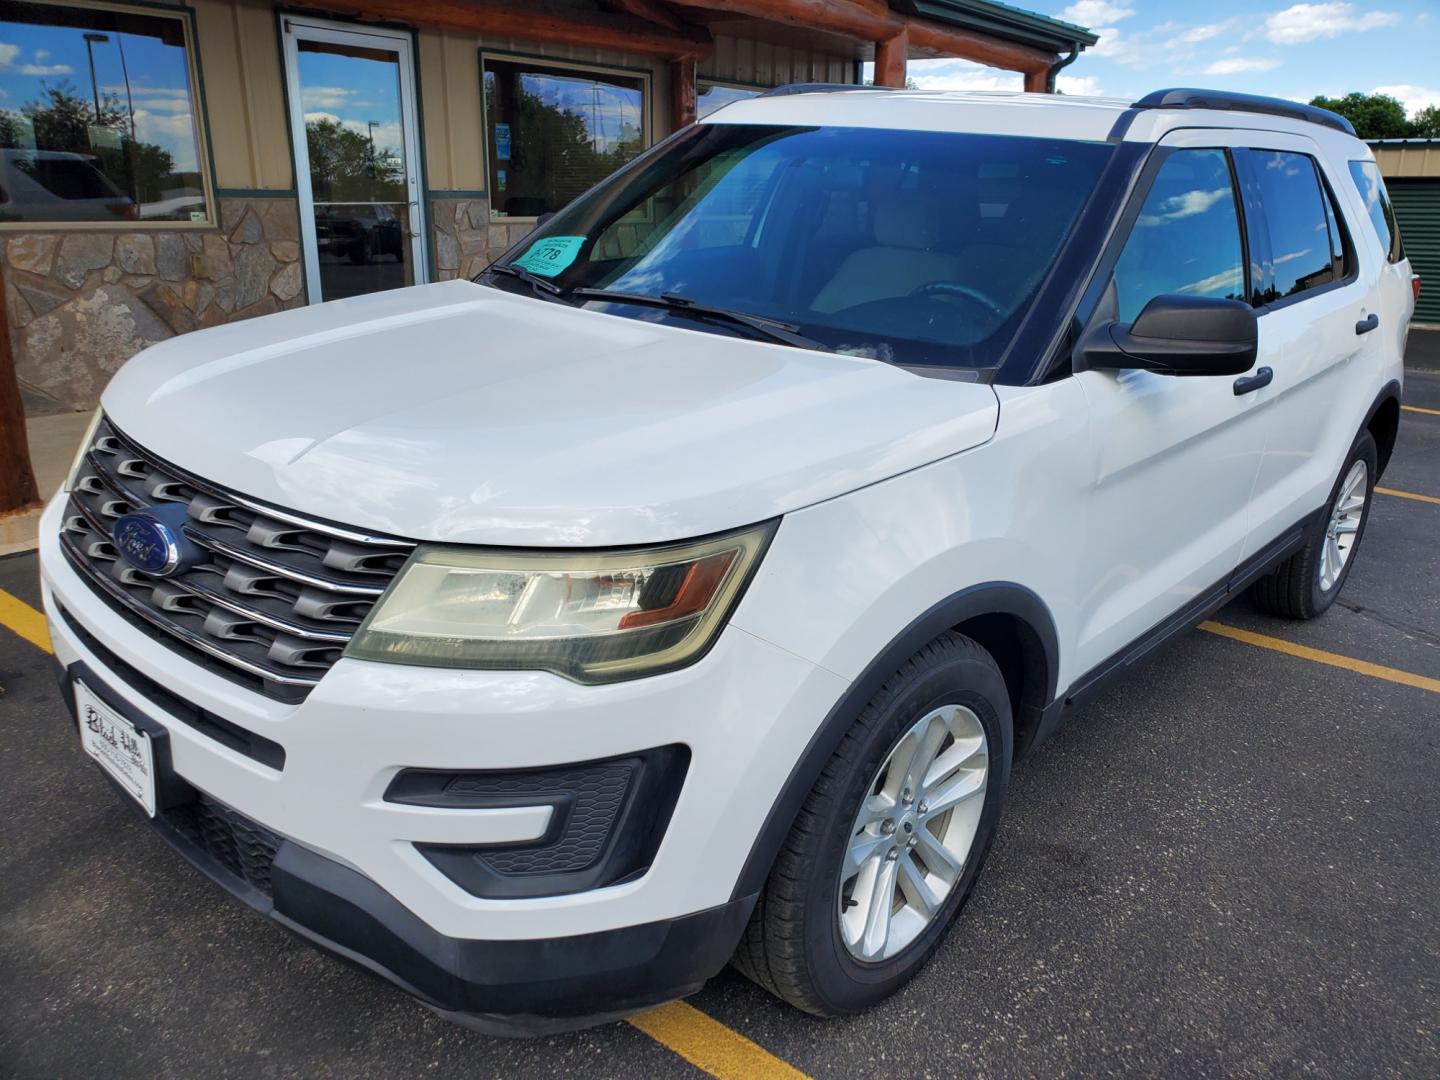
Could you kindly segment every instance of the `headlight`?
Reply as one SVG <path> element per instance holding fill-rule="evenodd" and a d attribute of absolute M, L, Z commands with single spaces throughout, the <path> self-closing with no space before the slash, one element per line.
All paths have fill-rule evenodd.
<path fill-rule="evenodd" d="M 103 415 L 102 410 L 97 408 L 90 420 L 62 485 L 62 491 L 66 493 L 72 491 L 78 474 L 94 439 L 95 434 Z"/>
<path fill-rule="evenodd" d="M 711 644 L 732 611 L 775 529 L 773 521 L 753 529 L 690 543 L 642 549 L 588 553 L 535 551 L 522 553 L 425 545 L 413 554 L 352 639 L 345 655 L 368 660 L 455 668 L 547 670 L 582 683 L 612 682 L 675 669 L 698 659 Z"/>

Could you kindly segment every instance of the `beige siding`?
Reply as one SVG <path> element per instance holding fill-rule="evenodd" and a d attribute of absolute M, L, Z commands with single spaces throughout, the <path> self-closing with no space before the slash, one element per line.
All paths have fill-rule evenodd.
<path fill-rule="evenodd" d="M 294 185 L 292 158 L 287 126 L 283 74 L 274 7 L 258 0 L 193 0 L 209 122 L 209 133 L 220 188 L 290 190 Z"/>
<path fill-rule="evenodd" d="M 1381 173 L 1386 179 L 1397 178 L 1440 178 L 1440 140 L 1432 140 L 1426 143 L 1415 143 L 1403 146 L 1389 145 L 1377 145 L 1373 147 Z"/>
<path fill-rule="evenodd" d="M 765 86 L 775 86 L 798 82 L 850 83 L 855 81 L 855 63 L 852 58 L 807 48 L 727 35 L 716 35 L 714 53 L 698 67 L 700 79 Z"/>

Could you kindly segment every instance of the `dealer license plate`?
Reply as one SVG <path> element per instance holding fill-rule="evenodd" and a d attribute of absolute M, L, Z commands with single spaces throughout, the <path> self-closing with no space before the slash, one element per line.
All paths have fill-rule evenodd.
<path fill-rule="evenodd" d="M 75 696 L 83 748 L 114 779 L 143 806 L 150 816 L 155 816 L 156 804 L 153 748 L 149 736 L 102 701 L 81 682 L 75 682 Z"/>

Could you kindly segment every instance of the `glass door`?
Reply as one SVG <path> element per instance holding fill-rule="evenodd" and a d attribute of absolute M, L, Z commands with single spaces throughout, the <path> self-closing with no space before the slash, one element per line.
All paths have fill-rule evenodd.
<path fill-rule="evenodd" d="M 308 299 L 314 303 L 425 282 L 426 254 L 420 189 L 411 39 L 407 32 L 365 28 L 327 21 L 285 17 L 284 42 L 302 236 L 306 262 Z"/>

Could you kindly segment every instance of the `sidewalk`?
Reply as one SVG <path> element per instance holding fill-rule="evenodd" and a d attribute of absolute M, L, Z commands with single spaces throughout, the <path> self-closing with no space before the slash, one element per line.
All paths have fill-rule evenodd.
<path fill-rule="evenodd" d="M 27 417 L 26 426 L 31 459 L 42 498 L 49 499 L 62 483 L 90 420 L 91 413 L 60 412 Z M 0 557 L 36 548 L 40 509 L 0 519 Z"/>

